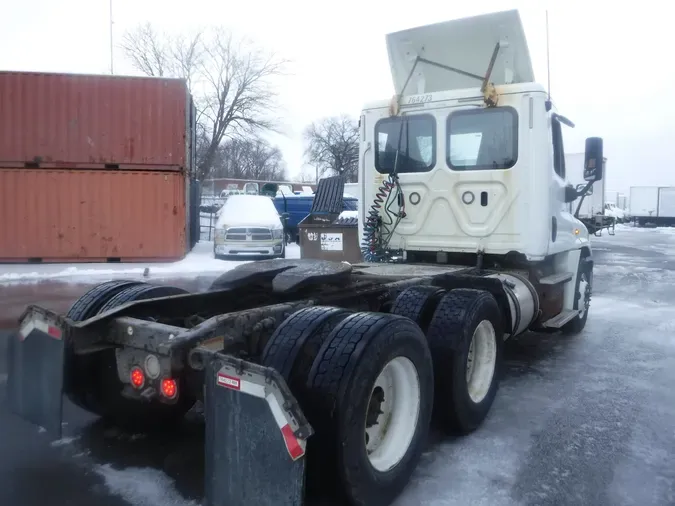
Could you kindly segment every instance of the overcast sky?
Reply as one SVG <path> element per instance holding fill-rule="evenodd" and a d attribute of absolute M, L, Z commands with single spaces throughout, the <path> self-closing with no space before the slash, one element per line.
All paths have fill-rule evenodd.
<path fill-rule="evenodd" d="M 386 33 L 429 23 L 498 10 L 520 8 L 537 80 L 546 83 L 545 8 L 549 9 L 552 97 L 561 112 L 578 125 L 565 131 L 566 152 L 582 151 L 585 136 L 604 136 L 607 159 L 607 189 L 627 192 L 631 185 L 675 185 L 675 71 L 668 13 L 663 8 L 666 2 L 644 1 L 638 2 L 582 1 L 499 2 L 492 0 L 471 4 L 437 0 L 406 2 L 374 0 L 309 1 L 291 0 L 188 0 L 113 0 L 114 40 L 117 45 L 124 31 L 148 20 L 164 31 L 190 31 L 209 24 L 222 24 L 292 61 L 289 69 L 292 75 L 278 82 L 286 136 L 274 139 L 282 149 L 291 174 L 298 174 L 303 163 L 302 129 L 311 121 L 324 116 L 345 113 L 357 116 L 365 101 L 390 97 L 393 93 L 384 39 Z M 0 69 L 110 73 L 109 0 L 0 0 Z M 114 51 L 114 73 L 135 73 L 116 46 Z"/>

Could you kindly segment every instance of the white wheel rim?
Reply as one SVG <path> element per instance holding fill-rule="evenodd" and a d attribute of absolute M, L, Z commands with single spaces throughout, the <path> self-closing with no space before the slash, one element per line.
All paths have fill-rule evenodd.
<path fill-rule="evenodd" d="M 474 403 L 480 403 L 487 395 L 490 389 L 495 371 L 497 350 L 496 335 L 494 328 L 488 320 L 483 320 L 478 325 L 474 331 L 467 356 L 466 379 L 469 396 Z"/>
<path fill-rule="evenodd" d="M 421 399 L 419 375 L 415 366 L 408 358 L 398 356 L 387 363 L 377 378 L 373 387 L 366 417 L 365 439 L 367 455 L 371 465 L 379 472 L 386 472 L 396 466 L 406 455 L 416 431 L 419 415 Z"/>

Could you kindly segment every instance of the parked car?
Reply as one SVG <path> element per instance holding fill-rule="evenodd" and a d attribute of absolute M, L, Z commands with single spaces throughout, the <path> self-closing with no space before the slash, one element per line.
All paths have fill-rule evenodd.
<path fill-rule="evenodd" d="M 281 219 L 273 202 L 269 197 L 261 195 L 230 195 L 219 212 L 215 227 L 214 254 L 216 258 L 256 257 L 263 258 L 285 258 L 284 229 Z"/>

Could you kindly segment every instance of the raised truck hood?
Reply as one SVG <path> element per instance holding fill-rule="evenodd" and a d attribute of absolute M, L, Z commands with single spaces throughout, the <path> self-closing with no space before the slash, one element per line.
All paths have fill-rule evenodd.
<path fill-rule="evenodd" d="M 490 79 L 494 85 L 533 82 L 534 76 L 531 59 L 519 13 L 516 9 L 433 24 L 388 34 L 386 40 L 391 72 L 396 93 L 400 95 L 418 56 L 431 61 L 482 77 L 486 74 L 495 46 L 499 41 L 501 45 Z M 480 80 L 419 61 L 404 94 L 418 94 L 481 87 Z"/>

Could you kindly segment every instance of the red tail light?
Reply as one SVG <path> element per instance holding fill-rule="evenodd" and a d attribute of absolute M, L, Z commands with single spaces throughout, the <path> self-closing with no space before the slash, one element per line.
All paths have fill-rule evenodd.
<path fill-rule="evenodd" d="M 130 383 L 134 388 L 139 389 L 143 387 L 145 383 L 145 377 L 143 372 L 140 367 L 132 367 L 130 374 Z"/>
<path fill-rule="evenodd" d="M 168 378 L 164 378 L 161 382 L 161 391 L 162 395 L 169 399 L 173 399 L 177 396 L 178 390 L 177 382 L 173 379 Z"/>

